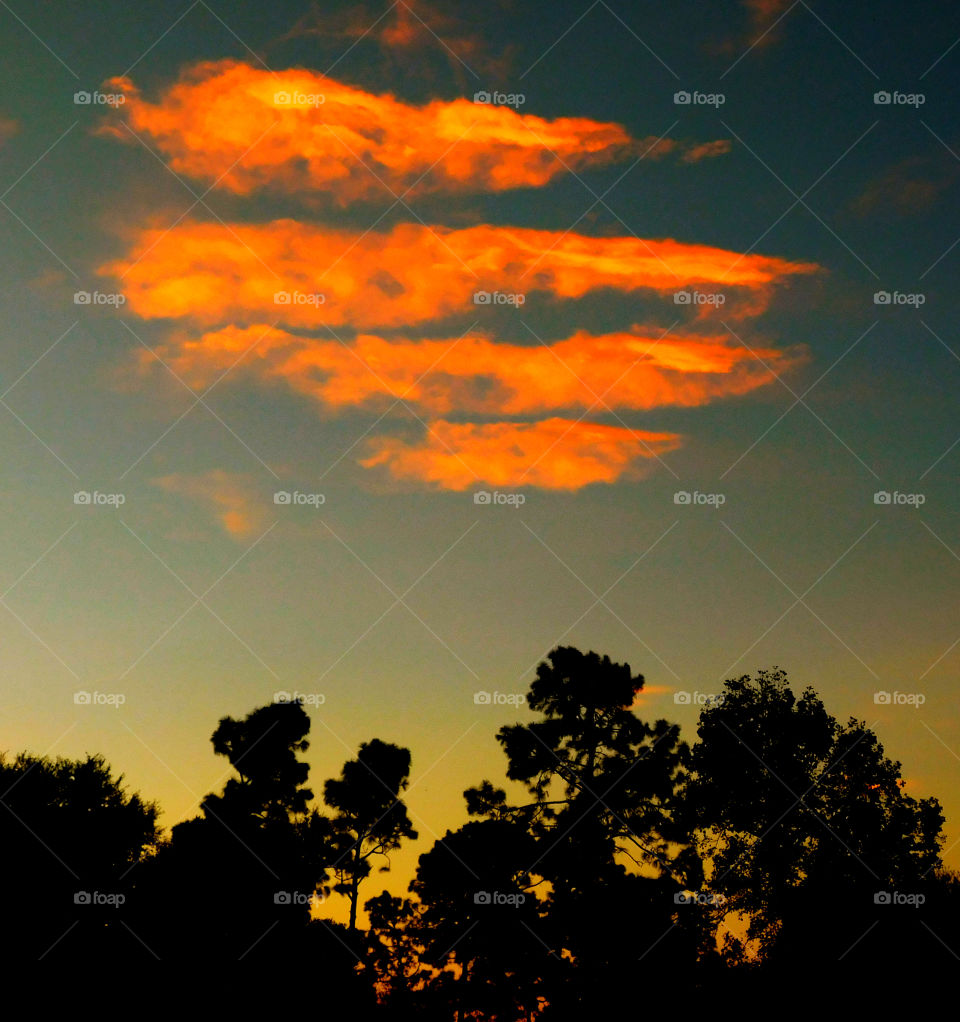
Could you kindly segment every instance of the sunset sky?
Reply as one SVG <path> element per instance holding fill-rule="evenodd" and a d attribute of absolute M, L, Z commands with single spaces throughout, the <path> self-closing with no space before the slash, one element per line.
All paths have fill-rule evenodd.
<path fill-rule="evenodd" d="M 373 736 L 409 747 L 414 760 L 408 805 L 421 840 L 396 856 L 393 875 L 370 879 L 364 896 L 405 887 L 420 853 L 466 818 L 462 789 L 505 772 L 495 730 L 527 715 L 509 699 L 526 691 L 538 662 L 558 643 L 600 651 L 646 675 L 638 713 L 677 721 L 693 741 L 698 701 L 730 677 L 780 665 L 798 690 L 811 683 L 837 718 L 863 718 L 902 766 L 912 796 L 937 795 L 947 811 L 945 860 L 960 868 L 960 580 L 958 271 L 960 267 L 960 11 L 948 5 L 757 0 L 712 4 L 402 0 L 395 3 L 77 4 L 0 2 L 0 500 L 0 640 L 3 656 L 0 749 L 71 756 L 101 751 L 132 787 L 161 803 L 165 827 L 190 816 L 229 773 L 208 740 L 222 715 L 242 716 L 282 692 L 308 695 L 314 791 Z"/>

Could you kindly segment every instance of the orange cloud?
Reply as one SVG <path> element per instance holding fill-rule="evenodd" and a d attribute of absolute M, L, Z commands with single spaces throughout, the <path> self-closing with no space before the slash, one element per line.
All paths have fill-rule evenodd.
<path fill-rule="evenodd" d="M 350 405 L 382 410 L 400 398 L 434 416 L 455 413 L 520 416 L 560 409 L 651 409 L 664 406 L 698 406 L 723 397 L 751 392 L 804 361 L 805 351 L 762 348 L 749 351 L 726 336 L 671 335 L 660 338 L 635 330 L 596 336 L 582 331 L 550 345 L 501 343 L 482 333 L 455 339 L 404 340 L 361 334 L 351 343 L 302 336 L 260 324 L 247 328 L 230 327 L 196 336 L 179 334 L 162 349 L 163 362 L 197 389 L 206 386 L 235 364 L 264 379 L 283 379 L 298 392 L 307 394 L 332 411 Z M 154 355 L 143 352 L 144 365 L 154 363 Z"/>
<path fill-rule="evenodd" d="M 741 6 L 745 8 L 746 22 L 736 33 L 713 41 L 709 48 L 717 53 L 742 56 L 745 52 L 755 48 L 764 48 L 779 41 L 786 14 L 795 5 L 795 0 L 741 0 Z"/>
<path fill-rule="evenodd" d="M 249 476 L 216 469 L 200 474 L 172 474 L 153 479 L 152 483 L 169 492 L 183 496 L 200 504 L 206 512 L 212 513 L 227 534 L 235 539 L 247 539 L 261 531 L 266 519 L 266 505 Z"/>
<path fill-rule="evenodd" d="M 386 94 L 375 94 L 303 68 L 271 72 L 236 61 L 202 62 L 190 69 L 153 104 L 144 99 L 130 78 L 114 78 L 105 87 L 126 97 L 101 130 L 130 141 L 130 130 L 165 156 L 174 171 L 244 196 L 264 187 L 287 193 L 328 196 L 342 203 L 407 193 L 490 191 L 542 186 L 560 173 L 648 152 L 653 158 L 677 147 L 671 140 L 634 140 L 623 126 L 582 117 L 547 119 L 504 105 L 476 103 L 470 99 L 434 100 L 419 107 Z"/>
<path fill-rule="evenodd" d="M 732 145 L 730 139 L 718 139 L 694 146 L 685 152 L 681 159 L 686 163 L 695 163 L 705 159 L 725 154 L 731 151 Z"/>
<path fill-rule="evenodd" d="M 529 486 L 560 490 L 575 490 L 595 482 L 612 483 L 625 478 L 641 478 L 650 460 L 679 446 L 681 441 L 676 434 L 647 432 L 552 417 L 535 423 L 498 422 L 486 424 L 456 423 L 440 419 L 429 424 L 426 436 L 417 444 L 393 437 L 380 437 L 369 442 L 374 453 L 360 462 L 366 468 L 384 467 L 394 480 L 416 482 L 434 488 L 461 491 L 481 483 L 514 488 Z"/>
<path fill-rule="evenodd" d="M 20 128 L 20 123 L 16 120 L 0 114 L 0 145 L 2 145 L 12 137 L 17 134 Z"/>
<path fill-rule="evenodd" d="M 343 49 L 341 40 L 348 39 L 357 44 L 374 44 L 391 58 L 380 62 L 377 70 L 381 76 L 396 71 L 398 60 L 407 78 L 414 76 L 421 78 L 431 73 L 426 59 L 433 55 L 458 73 L 467 69 L 504 75 L 513 55 L 515 44 L 504 45 L 501 39 L 494 48 L 475 28 L 476 15 L 464 10 L 459 0 L 401 0 L 388 5 L 381 2 L 363 3 L 353 2 L 343 10 L 313 7 L 297 23 L 285 38 L 312 37 L 319 46 L 333 44 Z M 511 0 L 486 0 L 482 13 L 484 22 L 508 14 Z"/>
<path fill-rule="evenodd" d="M 187 317 L 201 323 L 245 323 L 274 319 L 292 326 L 312 328 L 348 324 L 357 328 L 407 326 L 474 310 L 474 292 L 544 292 L 559 298 L 578 298 L 597 288 L 673 290 L 686 285 L 700 284 L 747 289 L 755 299 L 767 297 L 774 284 L 790 276 L 815 272 L 818 266 L 671 240 L 645 240 L 633 237 L 597 237 L 543 230 L 482 225 L 459 230 L 402 223 L 387 233 L 358 233 L 280 219 L 264 225 L 184 223 L 169 230 L 142 230 L 128 255 L 100 268 L 99 273 L 119 278 L 131 312 L 144 318 Z"/>
<path fill-rule="evenodd" d="M 867 184 L 865 190 L 851 205 L 858 216 L 887 215 L 906 216 L 926 213 L 939 201 L 945 191 L 953 186 L 958 176 L 957 163 L 940 150 L 932 156 L 910 156 L 890 166 Z"/>
<path fill-rule="evenodd" d="M 779 39 L 779 29 L 778 22 L 792 4 L 794 0 L 743 0 L 743 4 L 747 9 L 750 22 L 750 28 L 746 38 L 746 44 L 757 46 L 768 46 Z"/>

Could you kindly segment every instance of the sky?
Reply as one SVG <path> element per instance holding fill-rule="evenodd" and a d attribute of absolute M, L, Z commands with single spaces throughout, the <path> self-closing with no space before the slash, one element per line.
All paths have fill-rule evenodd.
<path fill-rule="evenodd" d="M 221 716 L 239 717 L 285 693 L 303 695 L 312 719 L 310 759 L 314 791 L 374 736 L 409 747 L 414 757 L 407 802 L 420 839 L 393 857 L 393 873 L 370 880 L 365 896 L 406 887 L 420 853 L 466 819 L 462 790 L 505 775 L 496 729 L 530 716 L 521 703 L 538 663 L 558 644 L 606 653 L 646 677 L 637 713 L 676 721 L 693 741 L 699 705 L 728 678 L 779 665 L 798 691 L 812 684 L 835 717 L 864 719 L 902 766 L 910 795 L 940 797 L 947 815 L 945 861 L 960 868 L 958 386 L 960 10 L 948 5 L 747 0 L 720 4 L 429 2 L 232 5 L 216 2 L 75 5 L 1 0 L 0 14 L 0 641 L 3 653 L 0 749 L 75 757 L 100 751 L 133 789 L 160 803 L 166 828 L 187 817 L 230 773 L 208 741 Z"/>

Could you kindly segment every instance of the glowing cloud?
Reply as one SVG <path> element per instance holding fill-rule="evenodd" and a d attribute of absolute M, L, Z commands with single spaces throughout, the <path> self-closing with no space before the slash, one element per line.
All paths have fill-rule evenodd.
<path fill-rule="evenodd" d="M 650 460 L 677 447 L 681 439 L 675 434 L 645 432 L 554 417 L 533 423 L 455 423 L 441 419 L 429 424 L 427 436 L 418 444 L 393 437 L 380 437 L 371 441 L 372 454 L 360 462 L 367 469 L 383 465 L 394 480 L 417 482 L 435 488 L 461 491 L 481 483 L 514 488 L 529 486 L 560 490 L 574 490 L 596 482 L 612 483 L 625 478 L 640 478 Z"/>
<path fill-rule="evenodd" d="M 597 237 L 535 229 L 482 225 L 459 230 L 402 223 L 386 234 L 337 230 L 285 219 L 263 225 L 184 223 L 168 230 L 142 230 L 128 256 L 101 267 L 99 273 L 119 278 L 131 312 L 144 318 L 187 317 L 201 323 L 248 323 L 272 318 L 300 328 L 349 324 L 358 328 L 407 326 L 474 310 L 474 293 L 542 291 L 559 298 L 578 298 L 599 287 L 630 291 L 645 288 L 665 292 L 693 284 L 746 289 L 761 306 L 775 284 L 793 275 L 814 273 L 818 266 L 671 240 L 645 240 L 632 237 Z"/>
<path fill-rule="evenodd" d="M 105 87 L 126 97 L 103 130 L 130 141 L 133 134 L 161 151 L 174 171 L 243 195 L 265 187 L 287 193 L 325 195 L 343 203 L 404 193 L 492 191 L 541 186 L 572 169 L 640 155 L 661 156 L 679 147 L 673 140 L 634 140 L 623 126 L 575 116 L 548 120 L 503 104 L 475 103 L 471 99 L 435 100 L 418 107 L 386 94 L 374 94 L 310 70 L 294 69 L 272 72 L 234 61 L 195 64 L 154 103 L 147 102 L 129 78 L 112 78 Z"/>
<path fill-rule="evenodd" d="M 247 328 L 229 327 L 194 337 L 181 333 L 163 348 L 163 361 L 194 387 L 205 387 L 242 358 L 242 368 L 260 378 L 286 380 L 294 390 L 311 396 L 331 411 L 350 405 L 382 410 L 400 398 L 430 414 L 525 415 L 563 409 L 651 409 L 664 406 L 698 406 L 729 395 L 743 394 L 762 386 L 805 360 L 805 351 L 762 348 L 751 351 L 723 336 L 645 335 L 639 330 L 596 336 L 582 331 L 550 345 L 520 345 L 497 342 L 482 333 L 456 339 L 402 340 L 363 334 L 350 343 L 302 336 L 259 324 Z M 154 362 L 152 354 L 144 353 L 144 365 Z"/>

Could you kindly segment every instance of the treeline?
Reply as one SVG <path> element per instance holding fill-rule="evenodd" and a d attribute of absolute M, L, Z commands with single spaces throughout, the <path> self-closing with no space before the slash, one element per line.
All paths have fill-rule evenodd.
<path fill-rule="evenodd" d="M 389 866 L 389 853 L 416 836 L 403 800 L 412 761 L 408 750 L 373 738 L 323 788 L 322 812 L 307 785 L 309 717 L 299 702 L 267 704 L 240 720 L 222 718 L 212 736 L 214 752 L 228 759 L 236 776 L 202 801 L 200 815 L 160 834 L 156 806 L 127 791 L 100 756 L 77 761 L 29 756 L 0 760 L 3 920 L 13 940 L 6 957 L 93 962 L 242 960 L 303 968 L 357 1018 L 462 1020 L 574 1019 L 589 1012 L 634 1010 L 660 990 L 665 1003 L 680 990 L 737 996 L 780 990 L 787 979 L 831 973 L 856 981 L 896 972 L 933 977 L 958 962 L 960 882 L 941 865 L 943 814 L 936 798 L 914 799 L 905 793 L 901 770 L 862 721 L 837 722 L 810 687 L 797 696 L 780 669 L 731 680 L 701 712 L 695 743 L 687 745 L 674 723 L 644 721 L 632 710 L 644 678 L 596 653 L 558 646 L 539 667 L 526 701 L 536 720 L 504 726 L 497 734 L 516 799 L 487 779 L 464 793 L 470 822 L 446 834 L 422 855 L 407 898 L 384 893 L 360 902 L 374 870 Z M 324 920 L 322 900 L 334 892 L 349 899 L 349 923 Z M 362 903 L 370 926 L 356 926 Z"/>

